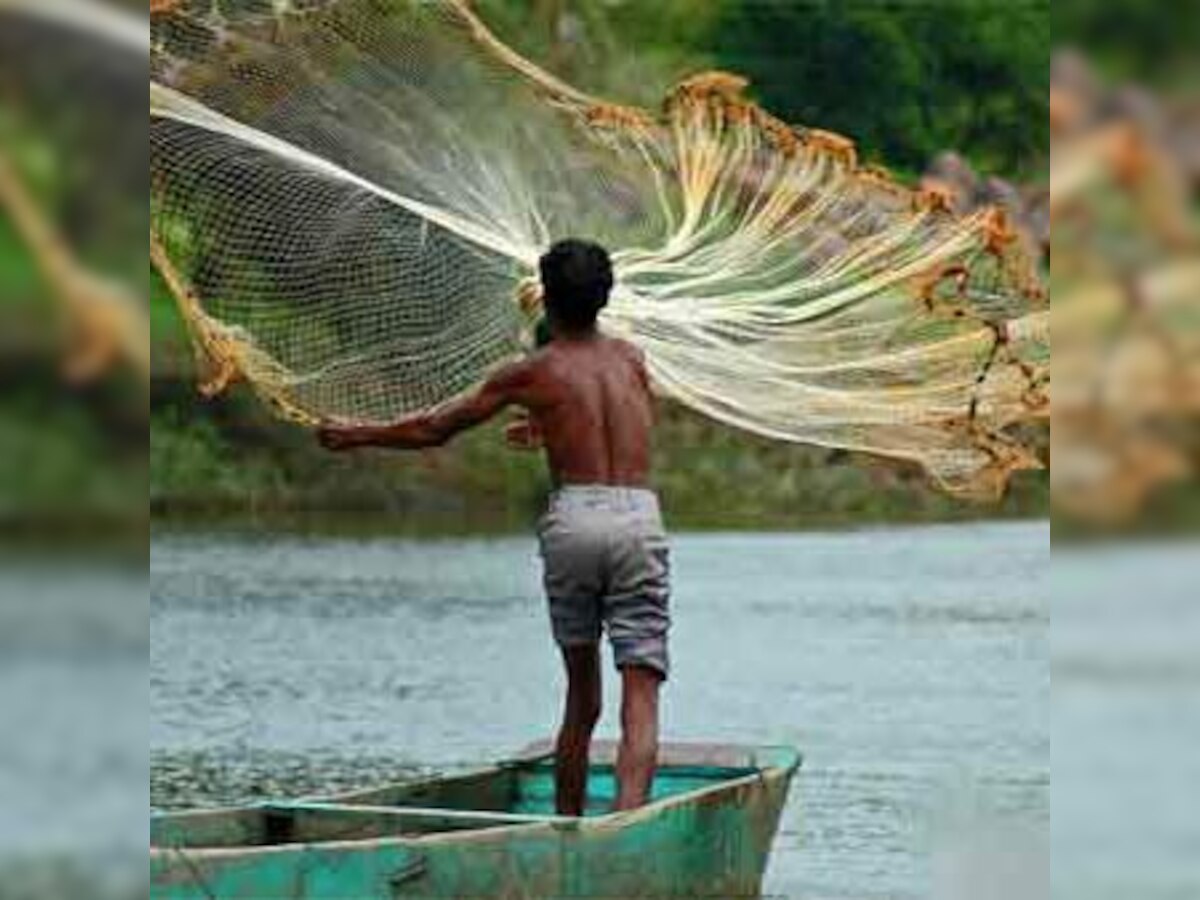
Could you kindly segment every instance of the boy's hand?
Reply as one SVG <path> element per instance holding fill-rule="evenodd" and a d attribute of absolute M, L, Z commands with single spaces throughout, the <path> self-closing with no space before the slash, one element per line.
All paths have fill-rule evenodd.
<path fill-rule="evenodd" d="M 527 417 L 523 416 L 510 423 L 505 430 L 505 439 L 508 446 L 513 449 L 529 451 L 541 450 L 543 446 L 543 439 L 540 430 L 534 422 Z"/>
<path fill-rule="evenodd" d="M 361 445 L 360 436 L 358 430 L 352 427 L 326 423 L 317 428 L 317 438 L 321 446 L 325 449 L 332 452 L 342 452 L 356 448 Z"/>

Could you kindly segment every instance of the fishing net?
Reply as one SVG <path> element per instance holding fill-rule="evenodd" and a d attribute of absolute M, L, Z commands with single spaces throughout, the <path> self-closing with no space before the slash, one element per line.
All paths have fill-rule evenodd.
<path fill-rule="evenodd" d="M 641 346 L 658 391 L 721 422 L 771 438 L 860 451 L 916 462 L 951 490 L 994 495 L 1015 470 L 1039 465 L 1016 436 L 1022 423 L 1047 415 L 1049 323 L 1037 269 L 1000 210 L 955 216 L 943 195 L 908 191 L 880 170 L 859 163 L 853 144 L 837 135 L 785 125 L 747 99 L 743 79 L 719 72 L 680 83 L 657 111 L 614 105 L 573 89 L 505 46 L 460 0 L 334 0 L 330 2 L 158 0 L 152 4 L 150 115 L 151 253 L 190 323 L 209 393 L 244 379 L 283 416 L 309 426 L 323 419 L 375 424 L 429 409 L 477 385 L 495 366 L 529 351 L 539 317 L 536 260 L 554 240 L 574 236 L 600 241 L 613 253 L 618 282 L 602 327 Z"/>

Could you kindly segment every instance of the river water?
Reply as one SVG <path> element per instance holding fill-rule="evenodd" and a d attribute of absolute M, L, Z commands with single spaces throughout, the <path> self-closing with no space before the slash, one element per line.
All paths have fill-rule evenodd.
<path fill-rule="evenodd" d="M 774 896 L 812 900 L 899 898 L 1046 897 L 1049 836 L 1049 525 L 1022 523 L 812 534 L 677 535 L 673 542 L 675 579 L 672 680 L 664 693 L 664 739 L 794 744 L 807 756 L 775 845 L 766 889 Z M 538 559 L 531 538 L 410 540 L 189 535 L 156 537 L 151 546 L 150 691 L 151 803 L 160 809 L 238 801 L 360 784 L 493 760 L 553 731 L 563 684 L 539 592 Z M 610 688 L 601 733 L 614 734 L 618 697 Z"/>

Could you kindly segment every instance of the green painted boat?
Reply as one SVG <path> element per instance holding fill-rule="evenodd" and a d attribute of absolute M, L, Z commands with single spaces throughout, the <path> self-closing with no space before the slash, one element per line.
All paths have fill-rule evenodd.
<path fill-rule="evenodd" d="M 636 810 L 613 814 L 615 745 L 605 742 L 594 745 L 586 816 L 577 818 L 553 815 L 553 757 L 545 744 L 533 746 L 512 760 L 461 775 L 425 779 L 322 799 L 262 804 L 238 809 L 152 815 L 150 861 L 151 897 L 172 900 L 304 898 L 308 900 L 381 900 L 395 898 L 654 898 L 758 898 L 770 849 L 800 755 L 789 748 L 664 744 L 649 804 Z"/>

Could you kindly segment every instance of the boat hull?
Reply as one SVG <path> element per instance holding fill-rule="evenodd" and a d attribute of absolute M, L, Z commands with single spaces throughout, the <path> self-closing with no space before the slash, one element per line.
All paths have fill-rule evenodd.
<path fill-rule="evenodd" d="M 190 847 L 171 840 L 171 816 L 159 821 L 157 847 L 151 852 L 151 896 L 165 900 L 201 898 L 363 898 L 641 898 L 758 897 L 769 852 L 799 757 L 787 751 L 674 746 L 663 753 L 663 780 L 687 776 L 708 786 L 666 796 L 634 811 L 575 819 L 499 810 L 513 799 L 480 795 L 481 812 L 440 809 L 444 822 L 430 830 L 439 808 L 410 807 L 412 793 L 393 788 L 342 796 L 328 801 L 281 806 L 292 833 L 273 846 Z M 308 816 L 319 820 L 323 835 L 372 833 L 396 824 L 398 835 L 369 839 L 307 840 Z M 541 765 L 527 775 L 536 796 L 546 769 L 545 757 L 534 753 L 490 771 L 511 773 L 514 767 Z M 199 816 L 189 822 L 193 838 L 202 828 L 237 828 L 229 812 L 208 814 L 213 821 L 198 825 Z M 505 782 L 486 772 L 460 780 L 465 793 Z"/>

